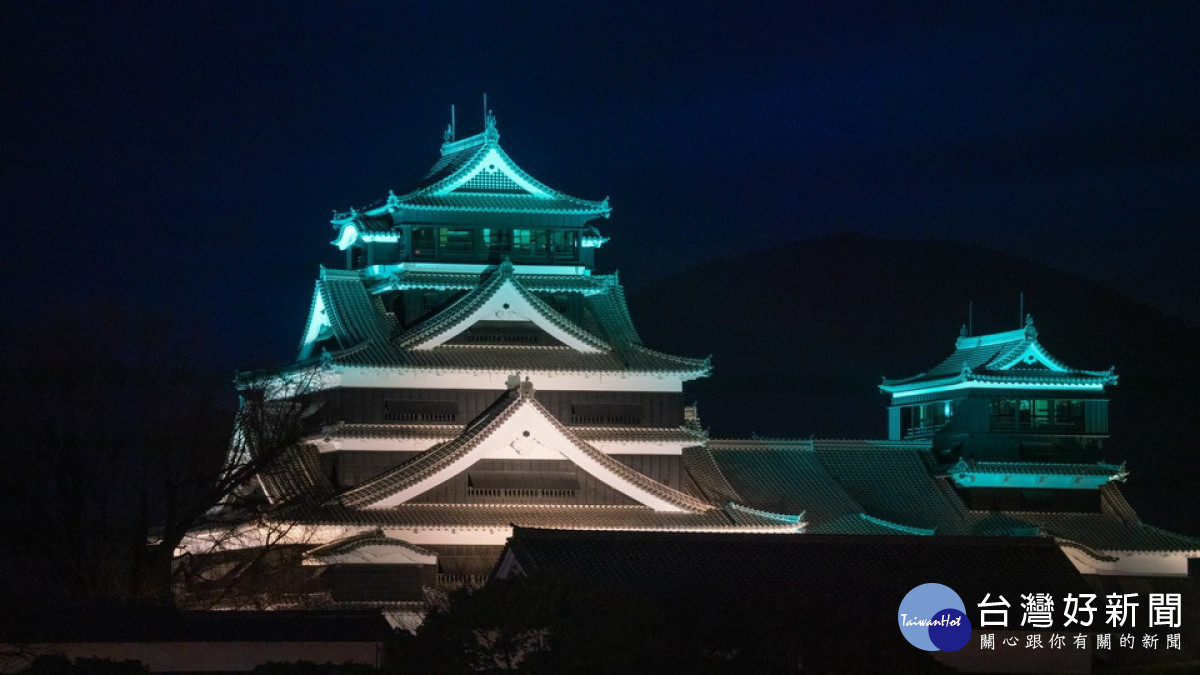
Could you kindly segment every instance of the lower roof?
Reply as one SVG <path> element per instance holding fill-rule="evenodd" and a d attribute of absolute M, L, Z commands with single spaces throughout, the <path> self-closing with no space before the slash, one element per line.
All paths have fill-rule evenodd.
<path fill-rule="evenodd" d="M 406 503 L 395 507 L 384 509 L 357 509 L 336 504 L 302 507 L 279 515 L 291 522 L 316 525 L 345 525 L 387 527 L 457 528 L 495 528 L 515 525 L 577 530 L 728 531 L 740 530 L 789 532 L 797 530 L 797 524 L 746 510 L 716 508 L 701 512 L 663 512 L 639 505 L 445 504 Z"/>
<path fill-rule="evenodd" d="M 707 472 L 691 470 L 695 474 L 720 477 L 726 493 L 737 495 L 747 506 L 783 513 L 804 513 L 809 534 L 932 534 L 1006 536 L 1045 536 L 1071 540 L 1095 551 L 1187 553 L 1200 556 L 1200 538 L 1169 532 L 1142 522 L 1114 482 L 1099 487 L 1100 512 L 973 511 L 965 504 L 934 460 L 927 444 L 916 442 L 817 440 L 794 441 L 712 440 L 705 451 L 691 454 L 691 465 L 712 463 Z M 1092 471 L 1096 465 L 1077 465 L 1080 474 Z M 1048 465 L 1056 471 L 1069 471 L 1067 464 Z M 722 492 L 709 484 L 705 492 Z"/>

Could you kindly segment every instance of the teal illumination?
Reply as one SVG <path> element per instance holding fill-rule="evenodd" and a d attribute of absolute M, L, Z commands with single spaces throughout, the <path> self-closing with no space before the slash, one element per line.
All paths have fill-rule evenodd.
<path fill-rule="evenodd" d="M 961 461 L 949 471 L 948 477 L 960 488 L 1074 489 L 1079 490 L 1094 490 L 1114 480 L 1123 482 L 1128 473 L 1123 466 L 1110 465 L 1101 463 L 1089 465 L 987 462 L 973 465 Z"/>
<path fill-rule="evenodd" d="M 357 228 L 352 224 L 348 224 L 343 226 L 338 238 L 331 242 L 341 250 L 345 250 L 354 244 L 359 239 L 359 234 Z"/>
<path fill-rule="evenodd" d="M 366 233 L 361 235 L 361 240 L 368 243 L 374 242 L 387 243 L 395 243 L 400 241 L 401 237 L 400 233 Z"/>

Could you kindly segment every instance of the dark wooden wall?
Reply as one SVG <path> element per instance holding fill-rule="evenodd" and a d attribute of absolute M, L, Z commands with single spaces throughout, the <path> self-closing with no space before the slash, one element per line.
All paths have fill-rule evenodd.
<path fill-rule="evenodd" d="M 432 565 L 363 564 L 341 564 L 331 566 L 327 573 L 333 598 L 337 601 L 415 601 L 424 599 L 423 587 L 436 585 L 437 579 L 437 567 Z"/>
<path fill-rule="evenodd" d="M 311 394 L 309 400 L 322 405 L 306 423 L 314 428 L 338 422 L 376 424 L 385 422 L 385 404 L 389 401 L 443 401 L 456 403 L 458 413 L 453 423 L 465 424 L 479 415 L 503 394 L 503 390 L 338 388 Z M 613 392 L 540 390 L 534 395 L 554 416 L 565 424 L 572 425 L 572 404 L 637 404 L 641 410 L 641 426 L 674 428 L 683 425 L 683 394 L 676 392 Z M 428 423 L 447 423 L 443 420 L 429 420 Z"/>

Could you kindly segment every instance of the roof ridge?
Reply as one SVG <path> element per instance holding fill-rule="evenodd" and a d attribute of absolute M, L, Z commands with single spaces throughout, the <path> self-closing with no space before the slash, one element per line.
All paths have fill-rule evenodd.
<path fill-rule="evenodd" d="M 607 343 L 564 317 L 523 286 L 517 278 L 513 264 L 507 260 L 498 266 L 489 278 L 442 310 L 398 337 L 394 342 L 395 346 L 404 349 L 410 349 L 441 336 L 466 321 L 496 295 L 507 283 L 529 305 L 536 314 L 556 328 L 598 351 L 606 351 L 612 348 Z"/>
<path fill-rule="evenodd" d="M 509 389 L 478 416 L 466 425 L 463 431 L 458 437 L 436 445 L 405 462 L 337 496 L 333 499 L 346 506 L 355 507 L 373 504 L 404 488 L 420 482 L 429 472 L 460 454 L 471 449 L 469 442 L 486 428 L 494 427 L 511 416 L 522 398 L 518 390 Z"/>
<path fill-rule="evenodd" d="M 554 416 L 530 393 L 527 397 L 528 402 L 545 416 L 549 423 L 592 459 L 611 471 L 642 489 L 646 490 L 679 507 L 689 511 L 709 511 L 713 506 L 650 478 L 602 452 L 582 439 Z"/>

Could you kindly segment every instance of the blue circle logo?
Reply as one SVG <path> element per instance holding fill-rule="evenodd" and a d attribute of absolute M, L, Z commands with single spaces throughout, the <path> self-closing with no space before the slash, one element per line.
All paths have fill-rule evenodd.
<path fill-rule="evenodd" d="M 903 636 L 914 646 L 927 651 L 944 651 L 951 652 L 960 650 L 970 641 L 972 629 L 964 604 L 956 592 L 944 585 L 935 583 L 925 583 L 914 588 L 902 599 L 898 614 L 898 623 Z"/>

